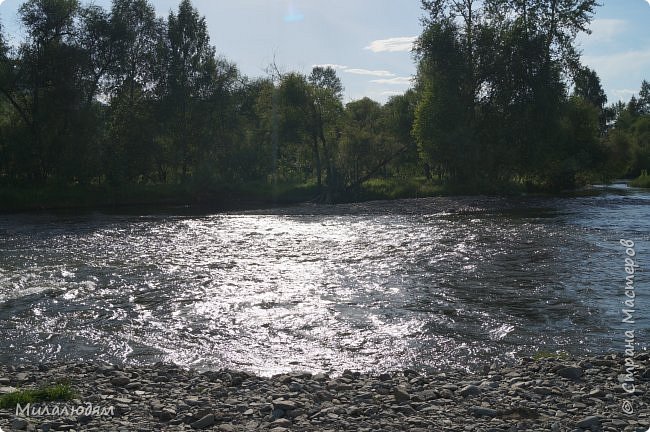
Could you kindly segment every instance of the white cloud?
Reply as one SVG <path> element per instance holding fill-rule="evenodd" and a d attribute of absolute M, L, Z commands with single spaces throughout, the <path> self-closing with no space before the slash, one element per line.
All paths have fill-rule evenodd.
<path fill-rule="evenodd" d="M 648 3 L 650 6 L 650 0 L 646 0 Z"/>
<path fill-rule="evenodd" d="M 412 77 L 395 77 L 396 78 L 370 80 L 373 83 L 381 84 L 398 85 L 409 85 L 412 83 L 413 79 Z"/>
<path fill-rule="evenodd" d="M 384 91 L 380 93 L 383 96 L 393 96 L 405 94 L 403 92 L 395 91 Z"/>
<path fill-rule="evenodd" d="M 638 92 L 633 90 L 627 89 L 615 89 L 611 91 L 611 93 L 614 97 L 615 98 L 612 102 L 620 100 L 626 101 L 630 99 L 632 95 L 634 95 Z"/>
<path fill-rule="evenodd" d="M 348 69 L 348 66 L 336 64 L 314 64 L 316 65 L 312 65 L 312 68 L 320 67 L 325 68 L 329 68 L 327 67 L 337 70 L 344 70 Z"/>
<path fill-rule="evenodd" d="M 591 34 L 582 36 L 583 40 L 588 43 L 601 43 L 614 41 L 615 37 L 624 32 L 629 24 L 625 20 L 615 19 L 594 19 L 590 26 Z"/>
<path fill-rule="evenodd" d="M 357 69 L 353 68 L 351 69 L 345 69 L 344 72 L 354 74 L 360 75 L 364 75 L 380 77 L 395 77 L 395 74 L 388 71 L 382 70 L 377 70 Z"/>
<path fill-rule="evenodd" d="M 593 56 L 583 56 L 584 63 L 598 72 L 598 74 L 604 77 L 625 77 L 631 74 L 640 73 L 650 68 L 650 49 L 638 50 L 622 52 L 614 54 Z"/>
<path fill-rule="evenodd" d="M 364 49 L 370 50 L 376 53 L 379 52 L 407 52 L 412 50 L 414 42 L 416 41 L 417 37 L 398 37 L 380 40 L 376 40 L 370 43 L 371 44 Z"/>

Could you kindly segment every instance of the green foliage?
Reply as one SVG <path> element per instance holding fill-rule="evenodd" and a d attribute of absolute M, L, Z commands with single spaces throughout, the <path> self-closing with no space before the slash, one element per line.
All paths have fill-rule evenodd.
<path fill-rule="evenodd" d="M 647 170 L 643 170 L 640 176 L 630 182 L 630 185 L 634 187 L 646 188 L 650 188 L 650 175 L 649 175 Z"/>
<path fill-rule="evenodd" d="M 637 98 L 608 107 L 597 73 L 581 65 L 573 42 L 577 32 L 585 30 L 593 14 L 595 0 L 423 0 L 425 28 L 416 45 L 417 72 L 416 87 L 382 105 L 367 98 L 342 105 L 343 86 L 334 68 L 317 66 L 308 74 L 274 70 L 270 77 L 252 80 L 240 74 L 236 66 L 218 55 L 209 37 L 205 18 L 186 0 L 165 18 L 159 18 L 149 0 L 114 0 L 110 11 L 73 0 L 27 0 L 19 10 L 26 38 L 16 48 L 7 45 L 0 29 L 0 205 L 11 208 L 112 205 L 121 203 L 235 201 L 238 194 L 275 200 L 414 197 L 440 193 L 517 193 L 526 190 L 563 190 L 588 181 L 638 175 L 650 165 L 650 85 L 644 80 Z"/>
<path fill-rule="evenodd" d="M 577 179 L 595 170 L 603 156 L 598 133 L 605 128 L 604 104 L 606 100 L 596 73 L 580 65 L 573 44 L 577 32 L 586 30 L 596 4 L 594 0 L 493 0 L 482 2 L 472 0 L 456 1 L 422 1 L 428 15 L 425 28 L 417 43 L 419 103 L 416 110 L 413 133 L 425 162 L 455 190 L 476 191 L 488 189 L 493 185 L 509 185 L 516 179 L 526 179 L 552 191 L 575 187 Z M 567 76 L 574 76 L 576 98 L 567 99 Z"/>
<path fill-rule="evenodd" d="M 388 178 L 390 179 L 375 178 L 365 182 L 359 193 L 351 198 L 369 200 L 415 198 L 444 195 L 447 191 L 442 184 L 432 182 L 423 177 L 412 177 L 410 178 Z"/>
<path fill-rule="evenodd" d="M 69 384 L 57 384 L 51 386 L 21 390 L 0 396 L 0 409 L 15 409 L 18 404 L 22 406 L 41 402 L 60 401 L 65 401 L 74 399 L 76 395 Z"/>
<path fill-rule="evenodd" d="M 563 351 L 553 352 L 541 350 L 536 352 L 533 356 L 533 360 L 538 361 L 549 359 L 558 360 L 567 360 L 570 358 L 569 354 Z"/>

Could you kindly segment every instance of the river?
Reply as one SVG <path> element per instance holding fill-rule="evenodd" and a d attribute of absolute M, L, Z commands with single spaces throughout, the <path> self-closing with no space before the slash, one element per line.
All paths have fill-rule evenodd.
<path fill-rule="evenodd" d="M 340 372 L 345 369 L 372 371 L 405 368 L 425 369 L 470 368 L 493 362 L 508 362 L 520 356 L 557 351 L 580 354 L 625 350 L 625 331 L 634 330 L 636 350 L 647 349 L 650 332 L 650 288 L 647 275 L 650 253 L 650 193 L 621 186 L 583 197 L 461 198 L 434 198 L 326 206 L 307 205 L 273 210 L 196 215 L 184 208 L 142 212 L 31 213 L 0 216 L 0 363 L 95 360 L 137 365 L 163 361 L 201 369 L 236 368 L 267 375 L 293 370 Z M 635 274 L 635 323 L 623 323 L 626 251 L 619 239 L 633 240 L 639 272 Z"/>

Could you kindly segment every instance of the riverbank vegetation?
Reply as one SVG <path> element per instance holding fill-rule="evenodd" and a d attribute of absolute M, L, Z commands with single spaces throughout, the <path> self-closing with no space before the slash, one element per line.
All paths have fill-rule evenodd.
<path fill-rule="evenodd" d="M 574 41 L 577 34 L 587 30 L 597 5 L 595 0 L 503 0 L 423 1 L 423 31 L 413 50 L 418 69 L 413 88 L 382 105 L 367 98 L 343 104 L 343 87 L 334 69 L 315 66 L 309 75 L 269 67 L 267 76 L 254 78 L 242 75 L 235 64 L 219 56 L 208 35 L 206 23 L 189 1 L 185 0 L 166 19 L 158 18 L 149 0 L 115 0 L 110 11 L 94 5 L 83 6 L 76 0 L 27 0 L 18 11 L 26 39 L 13 46 L 0 34 L 0 208 L 14 208 L 119 204 L 137 202 L 216 202 L 234 199 L 289 202 L 309 199 L 326 201 L 417 196 L 445 193 L 508 193 L 514 191 L 560 191 L 624 176 L 635 177 L 650 168 L 650 84 L 644 81 L 637 97 L 609 106 L 596 72 L 582 65 Z"/>
<path fill-rule="evenodd" d="M 23 408 L 29 404 L 44 402 L 63 401 L 75 399 L 76 394 L 72 389 L 70 385 L 65 383 L 60 383 L 55 385 L 38 387 L 39 388 L 17 390 L 13 392 L 7 393 L 0 396 L 0 409 L 14 409 L 20 404 Z"/>

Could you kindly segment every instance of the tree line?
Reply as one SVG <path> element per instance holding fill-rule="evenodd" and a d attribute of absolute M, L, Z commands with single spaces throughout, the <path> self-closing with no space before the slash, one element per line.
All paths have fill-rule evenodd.
<path fill-rule="evenodd" d="M 617 177 L 640 174 L 648 165 L 650 142 L 646 126 L 650 107 L 649 86 L 644 80 L 640 94 L 627 105 L 619 103 L 609 107 L 597 73 L 581 63 L 574 39 L 581 32 L 587 32 L 597 4 L 594 0 L 424 0 L 425 28 L 417 44 L 418 71 L 417 90 L 420 96 L 413 131 L 422 156 L 440 175 L 471 191 L 489 184 L 501 188 L 513 182 L 547 190 L 569 189 L 592 181 L 607 181 Z"/>
<path fill-rule="evenodd" d="M 366 98 L 343 105 L 343 87 L 334 69 L 316 66 L 309 74 L 280 72 L 277 67 L 269 68 L 268 77 L 245 77 L 231 61 L 217 55 L 208 35 L 206 21 L 187 0 L 165 18 L 159 18 L 148 0 L 114 0 L 110 11 L 94 5 L 83 6 L 76 0 L 27 0 L 18 11 L 26 36 L 17 47 L 8 43 L 0 27 L 0 185 L 78 185 L 191 184 L 197 189 L 236 184 L 310 184 L 325 199 L 354 195 L 372 178 L 406 179 L 418 177 L 463 191 L 499 191 L 512 185 L 553 190 L 573 187 L 587 181 L 639 174 L 649 165 L 650 87 L 646 81 L 631 103 L 608 106 L 597 73 L 581 65 L 573 42 L 578 31 L 586 31 L 596 5 L 594 0 L 423 0 L 424 29 L 414 48 L 418 69 L 414 88 L 381 104 Z"/>

